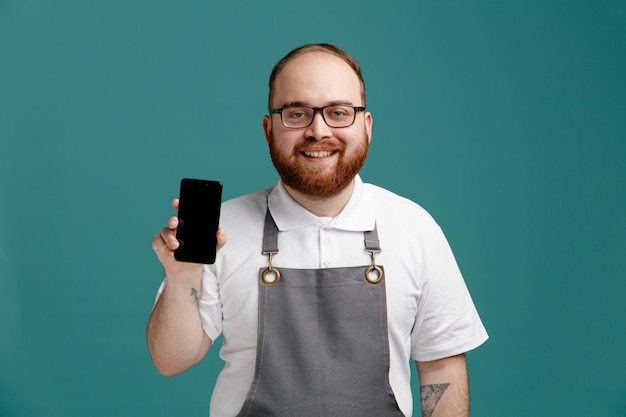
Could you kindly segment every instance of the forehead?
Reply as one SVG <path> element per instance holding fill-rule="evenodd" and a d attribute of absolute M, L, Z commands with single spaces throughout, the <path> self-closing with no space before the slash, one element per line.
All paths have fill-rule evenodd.
<path fill-rule="evenodd" d="M 301 103 L 314 106 L 320 106 L 339 101 L 349 102 L 355 105 L 361 105 L 361 85 L 358 77 L 352 68 L 340 58 L 331 54 L 323 52 L 309 52 L 295 58 L 285 66 L 276 78 L 273 91 L 273 106 L 278 107 L 290 103 Z"/>

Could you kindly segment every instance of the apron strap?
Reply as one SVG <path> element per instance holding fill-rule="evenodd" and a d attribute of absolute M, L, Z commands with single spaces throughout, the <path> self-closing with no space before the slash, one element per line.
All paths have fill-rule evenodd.
<path fill-rule="evenodd" d="M 377 231 L 377 227 L 376 222 L 373 230 L 364 232 L 364 242 L 366 251 L 371 252 L 377 253 L 381 252 L 380 244 Z"/>
<path fill-rule="evenodd" d="M 278 229 L 276 224 L 268 208 L 266 212 L 265 222 L 264 229 L 262 254 L 278 253 L 278 246 L 277 242 L 278 238 Z"/>

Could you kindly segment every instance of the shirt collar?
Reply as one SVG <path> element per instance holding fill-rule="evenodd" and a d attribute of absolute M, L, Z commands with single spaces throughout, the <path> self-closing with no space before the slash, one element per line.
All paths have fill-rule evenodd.
<path fill-rule="evenodd" d="M 268 203 L 269 209 L 280 231 L 292 230 L 309 226 L 317 223 L 321 226 L 351 231 L 368 231 L 373 229 L 375 224 L 375 210 L 373 198 L 367 190 L 358 174 L 355 178 L 355 186 L 350 199 L 340 214 L 334 218 L 322 217 L 317 217 L 293 200 L 280 180 L 268 197 Z"/>

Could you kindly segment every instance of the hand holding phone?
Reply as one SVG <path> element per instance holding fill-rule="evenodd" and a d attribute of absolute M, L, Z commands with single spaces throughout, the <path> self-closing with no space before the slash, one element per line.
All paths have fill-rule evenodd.
<path fill-rule="evenodd" d="M 215 262 L 217 247 L 217 239 L 216 235 L 219 225 L 222 191 L 222 183 L 215 181 L 185 178 L 181 180 L 178 213 L 178 224 L 176 236 L 181 245 L 174 251 L 174 258 L 179 261 L 206 264 L 211 264 Z"/>

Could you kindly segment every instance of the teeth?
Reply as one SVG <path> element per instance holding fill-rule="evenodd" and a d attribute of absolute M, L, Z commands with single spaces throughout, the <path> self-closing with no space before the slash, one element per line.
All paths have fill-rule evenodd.
<path fill-rule="evenodd" d="M 304 153 L 306 157 L 321 158 L 328 157 L 332 155 L 332 151 L 305 151 Z"/>

